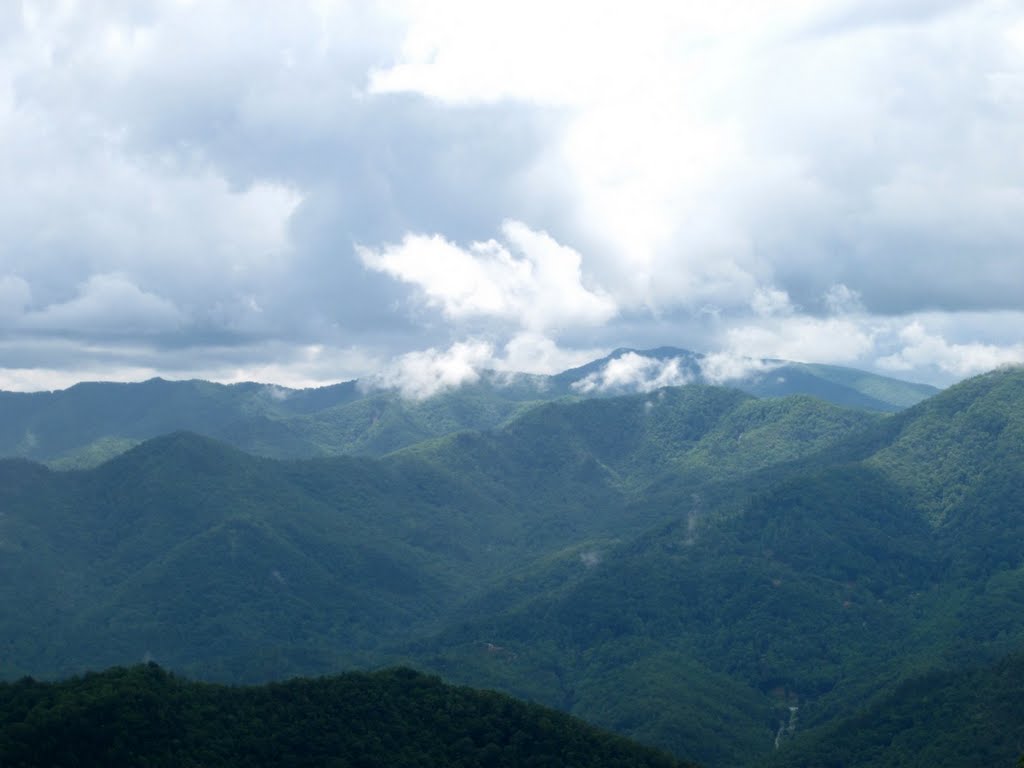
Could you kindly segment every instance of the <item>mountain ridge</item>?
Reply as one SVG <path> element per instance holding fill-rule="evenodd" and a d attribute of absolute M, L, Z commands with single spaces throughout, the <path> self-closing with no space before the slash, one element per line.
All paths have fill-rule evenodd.
<path fill-rule="evenodd" d="M 255 456 L 203 436 L 178 432 L 143 444 L 95 469 L 61 473 L 15 458 L 0 463 L 0 550 L 0 596 L 11 609 L 0 633 L 2 675 L 61 674 L 150 656 L 178 670 L 212 679 L 254 681 L 356 666 L 408 663 L 458 682 L 491 687 L 560 708 L 709 766 L 756 764 L 789 739 L 790 706 L 799 708 L 796 735 L 816 733 L 892 696 L 904 679 L 994 663 L 1024 647 L 1024 559 L 1017 544 L 1024 535 L 1024 368 L 976 376 L 893 416 L 841 408 L 804 395 L 762 400 L 735 389 L 692 384 L 615 397 L 564 399 L 525 410 L 500 427 L 442 435 L 378 457 L 327 457 L 286 461 Z"/>
<path fill-rule="evenodd" d="M 350 381 L 311 389 L 296 389 L 257 383 L 218 384 L 197 379 L 171 381 L 157 377 L 138 383 L 82 382 L 62 391 L 25 393 L 0 392 L 0 456 L 24 456 L 64 469 L 92 467 L 147 439 L 178 430 L 191 430 L 228 442 L 251 453 L 278 458 L 304 458 L 345 454 L 382 455 L 424 440 L 467 429 L 480 430 L 496 428 L 536 405 L 559 399 L 642 393 L 664 386 L 691 383 L 725 383 L 762 398 L 808 393 L 835 404 L 892 413 L 939 390 L 850 369 L 773 361 L 732 361 L 732 378 L 705 375 L 702 366 L 713 357 L 669 346 L 648 350 L 621 349 L 581 367 L 550 376 L 520 375 L 483 371 L 477 380 L 417 401 L 367 382 Z M 743 365 L 753 372 L 744 377 Z"/>

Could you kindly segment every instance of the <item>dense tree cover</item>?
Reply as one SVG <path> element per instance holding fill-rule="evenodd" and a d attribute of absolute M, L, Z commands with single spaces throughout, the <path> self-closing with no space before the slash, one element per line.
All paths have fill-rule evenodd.
<path fill-rule="evenodd" d="M 719 440 L 715 428 L 727 418 L 730 430 L 749 413 L 754 430 L 767 435 L 772 429 L 747 395 L 731 390 L 694 386 L 655 395 L 546 405 L 491 433 L 462 433 L 378 460 L 341 457 L 297 462 L 262 460 L 197 435 L 179 433 L 152 440 L 92 471 L 60 473 L 20 461 L 0 461 L 0 504 L 4 509 L 0 592 L 11 609 L 0 620 L 0 675 L 61 674 L 151 657 L 188 673 L 216 679 L 257 681 L 288 675 L 316 673 L 378 659 L 382 647 L 441 626 L 456 608 L 526 569 L 560 562 L 573 578 L 587 571 L 586 554 L 618 537 L 628 538 L 663 518 L 663 508 L 629 506 L 648 482 L 687 460 L 694 466 L 706 440 Z M 872 417 L 815 402 L 818 420 L 834 423 L 834 439 L 872 421 Z M 822 434 L 781 429 L 774 441 L 786 456 L 814 451 Z M 807 415 L 808 402 L 798 398 L 773 405 L 781 425 L 791 410 Z M 743 475 L 747 467 L 717 468 L 714 477 Z"/>
<path fill-rule="evenodd" d="M 1024 439 L 1024 372 L 1010 370 L 972 380 L 901 415 L 875 425 L 819 455 L 768 468 L 740 481 L 691 493 L 677 477 L 641 503 L 660 508 L 667 522 L 635 540 L 601 551 L 601 561 L 580 578 L 552 590 L 552 576 L 542 571 L 499 589 L 433 641 L 417 643 L 411 657 L 456 679 L 476 680 L 563 707 L 586 718 L 710 764 L 736 764 L 770 747 L 791 706 L 799 706 L 799 729 L 834 720 L 888 690 L 908 675 L 992 661 L 1024 646 L 1024 553 L 1019 548 L 1024 522 Z M 938 486 L 964 485 L 940 521 L 906 474 L 929 474 Z M 971 472 L 933 457 L 955 445 L 970 459 Z M 686 731 L 710 733 L 729 722 L 732 739 L 692 739 Z M 920 467 L 881 461 L 879 456 L 917 454 Z M 506 655 L 480 654 L 484 641 L 505 647 Z M 696 687 L 719 693 L 705 698 L 690 696 Z M 986 429 L 990 437 L 987 453 L 977 433 Z"/>
<path fill-rule="evenodd" d="M 444 685 L 441 680 L 405 669 L 313 679 L 299 679 L 257 687 L 233 687 L 187 682 L 151 664 L 94 673 L 57 683 L 40 683 L 29 678 L 0 685 L 0 764 L 7 768 L 65 766 L 184 768 L 214 765 L 224 768 L 327 766 L 371 768 L 456 767 L 597 766 L 669 768 L 682 765 L 669 757 L 594 728 L 561 713 L 494 693 Z"/>
<path fill-rule="evenodd" d="M 708 765 L 756 764 L 796 739 L 882 700 L 909 679 L 991 663 L 1024 647 L 1024 507 L 1024 371 L 1006 370 L 971 380 L 893 417 L 851 412 L 803 396 L 762 402 L 734 390 L 691 386 L 629 397 L 543 404 L 527 410 L 498 430 L 457 434 L 418 444 L 379 459 L 338 458 L 296 462 L 260 460 L 190 434 L 150 441 L 91 472 L 55 473 L 25 461 L 0 462 L 0 596 L 12 609 L 2 620 L 0 659 L 5 677 L 62 673 L 152 656 L 176 669 L 220 680 L 256 680 L 334 670 L 353 664 L 412 663 L 460 682 L 497 688 L 562 709 Z"/>
<path fill-rule="evenodd" d="M 344 455 L 379 455 L 432 438 L 468 429 L 477 430 L 496 428 L 535 405 L 557 399 L 623 393 L 631 390 L 592 390 L 585 393 L 572 384 L 630 350 L 618 350 L 610 356 L 556 376 L 485 373 L 476 381 L 422 400 L 409 400 L 392 391 L 347 382 L 315 389 L 293 390 L 253 383 L 222 385 L 209 382 L 152 380 L 136 384 L 86 382 L 58 392 L 18 393 L 0 392 L 0 457 L 24 457 L 46 462 L 57 469 L 94 467 L 144 440 L 175 431 L 188 430 L 226 442 L 252 453 L 281 459 Z M 892 412 L 935 393 L 933 388 L 843 368 L 778 362 L 770 371 L 755 371 L 729 383 L 755 395 L 785 396 L 802 392 L 838 405 Z M 640 353 L 651 357 L 678 359 L 697 383 L 701 381 L 700 355 L 680 349 L 664 348 Z"/>
<path fill-rule="evenodd" d="M 958 670 L 938 671 L 904 681 L 893 691 L 853 715 L 786 742 L 770 763 L 781 768 L 958 768 L 962 766 L 1012 766 L 1024 743 L 1024 656 L 1016 653 L 991 666 Z"/>

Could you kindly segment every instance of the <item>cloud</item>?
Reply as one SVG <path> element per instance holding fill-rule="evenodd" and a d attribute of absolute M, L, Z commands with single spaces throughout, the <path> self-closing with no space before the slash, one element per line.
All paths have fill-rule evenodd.
<path fill-rule="evenodd" d="M 92 276 L 78 288 L 76 297 L 66 302 L 56 303 L 24 316 L 21 323 L 24 327 L 42 330 L 56 330 L 69 334 L 76 334 L 93 332 L 118 334 L 135 333 L 147 334 L 177 330 L 186 320 L 184 314 L 169 301 L 157 295 L 141 290 L 123 275 L 105 274 Z"/>
<path fill-rule="evenodd" d="M 751 301 L 751 307 L 756 314 L 763 317 L 792 314 L 794 310 L 787 292 L 773 288 L 760 288 L 755 291 Z"/>
<path fill-rule="evenodd" d="M 773 358 L 805 362 L 852 364 L 874 350 L 875 331 L 852 318 L 820 318 L 803 315 L 774 319 L 754 325 L 740 325 L 726 331 L 724 338 L 726 351 L 735 355 L 756 358 Z"/>
<path fill-rule="evenodd" d="M 456 343 L 446 350 L 430 349 L 408 353 L 397 358 L 384 370 L 368 379 L 367 386 L 384 389 L 397 389 L 404 398 L 416 400 L 425 399 L 447 390 L 478 381 L 480 377 L 480 369 L 489 363 L 493 357 L 493 347 L 486 342 L 467 341 Z"/>
<path fill-rule="evenodd" d="M 780 363 L 762 359 L 746 357 L 730 352 L 724 351 L 708 354 L 699 361 L 700 369 L 703 380 L 710 384 L 722 384 L 727 382 L 746 378 L 752 375 L 764 373 L 779 367 Z"/>
<path fill-rule="evenodd" d="M 835 315 L 845 315 L 855 313 L 862 314 L 864 309 L 859 292 L 851 289 L 842 283 L 838 283 L 829 287 L 822 299 L 828 312 Z"/>
<path fill-rule="evenodd" d="M 504 346 L 504 357 L 494 362 L 495 370 L 507 372 L 519 372 L 535 374 L 551 374 L 577 367 L 608 354 L 606 348 L 567 349 L 559 346 L 555 341 L 541 334 L 530 332 L 523 332 L 515 335 Z"/>
<path fill-rule="evenodd" d="M 726 6 L 648 1 L 586 8 L 565 2 L 480 5 L 465 0 L 264 4 L 101 1 L 0 6 L 0 314 L 9 371 L 98 372 L 193 372 L 229 380 L 250 374 L 294 384 L 367 373 L 388 359 L 483 339 L 496 350 L 489 365 L 555 368 L 601 349 L 672 344 L 754 359 L 775 356 L 863 365 L 912 365 L 906 376 L 946 382 L 958 368 L 946 346 L 902 341 L 899 332 L 915 320 L 950 348 L 1012 350 L 1021 342 L 1002 320 L 1024 296 L 1023 156 L 1014 152 L 1024 114 L 1024 10 L 1003 0 L 882 2 L 737 0 Z"/>
<path fill-rule="evenodd" d="M 429 305 L 440 309 L 446 317 L 456 320 L 478 317 L 503 319 L 532 332 L 577 326 L 601 325 L 613 317 L 617 310 L 615 302 L 601 289 L 590 290 L 582 284 L 581 257 L 577 251 L 558 243 L 546 233 L 534 231 L 520 222 L 506 221 L 501 229 L 507 245 L 493 240 L 473 242 L 465 249 L 439 236 L 408 235 L 400 244 L 376 249 L 360 246 L 356 249 L 366 266 L 418 287 Z"/>
<path fill-rule="evenodd" d="M 680 358 L 660 359 L 643 356 L 633 352 L 628 352 L 610 360 L 599 370 L 589 374 L 571 385 L 574 390 L 583 394 L 614 392 L 638 392 L 645 393 L 664 387 L 685 385 L 694 379 L 692 372 L 683 368 L 684 363 Z"/>
<path fill-rule="evenodd" d="M 454 343 L 446 349 L 432 348 L 399 356 L 377 372 L 367 377 L 363 383 L 370 388 L 398 390 L 405 398 L 420 400 L 481 380 L 485 374 L 499 383 L 509 383 L 512 377 L 521 374 L 551 374 L 581 365 L 603 355 L 606 350 L 564 350 L 551 339 L 537 333 L 525 332 L 514 336 L 505 344 L 500 355 L 493 343 L 476 338 L 472 338 Z"/>
<path fill-rule="evenodd" d="M 928 332 L 922 323 L 915 321 L 905 326 L 898 334 L 903 347 L 896 353 L 882 357 L 877 360 L 879 367 L 894 372 L 903 372 L 932 366 L 960 377 L 978 374 L 1004 365 L 1024 363 L 1024 343 L 1002 346 L 977 343 L 950 343 L 940 335 Z"/>
<path fill-rule="evenodd" d="M 7 324 L 18 320 L 31 302 L 31 289 L 27 282 L 21 278 L 13 275 L 5 275 L 0 278 L 0 323 Z"/>
<path fill-rule="evenodd" d="M 570 115 L 546 160 L 568 179 L 573 208 L 557 229 L 592 254 L 590 271 L 603 285 L 612 286 L 620 307 L 652 307 L 660 313 L 710 302 L 725 310 L 747 305 L 757 285 L 774 284 L 800 306 L 811 307 L 831 285 L 846 284 L 870 310 L 894 315 L 940 307 L 953 311 L 978 308 L 980 302 L 1008 307 L 1024 289 L 1024 273 L 1009 262 L 1021 248 L 1019 179 L 1024 175 L 1024 159 L 999 160 L 1024 114 L 1020 12 L 998 2 L 885 4 L 737 2 L 725 11 L 697 6 L 648 3 L 582 14 L 568 4 L 520 4 L 492 14 L 464 5 L 408 4 L 405 39 L 397 62 L 371 75 L 371 92 L 415 92 L 447 105 L 514 101 L 528 108 L 554 103 Z M 564 56 L 564 33 L 573 31 L 573 57 Z M 964 253 L 971 253 L 976 270 L 964 270 Z M 896 263 L 906 280 L 891 279 Z M 522 59 L 523 43 L 527 40 L 532 56 Z"/>

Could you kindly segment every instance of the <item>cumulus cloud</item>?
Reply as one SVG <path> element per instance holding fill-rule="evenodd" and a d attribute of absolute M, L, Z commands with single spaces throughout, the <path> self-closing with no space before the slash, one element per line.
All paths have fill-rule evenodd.
<path fill-rule="evenodd" d="M 823 303 L 830 314 L 842 315 L 865 312 L 859 291 L 853 290 L 844 284 L 839 283 L 829 287 L 823 298 Z"/>
<path fill-rule="evenodd" d="M 507 372 L 520 372 L 534 374 L 548 374 L 563 371 L 580 366 L 605 355 L 608 350 L 600 348 L 561 348 L 553 339 L 534 332 L 523 332 L 515 335 L 503 347 L 504 356 L 495 362 L 495 370 Z"/>
<path fill-rule="evenodd" d="M 704 381 L 711 384 L 721 384 L 768 372 L 780 366 L 780 362 L 748 357 L 726 351 L 722 351 L 706 355 L 699 362 L 701 374 Z"/>
<path fill-rule="evenodd" d="M 973 375 L 1005 365 L 1024 363 L 1024 343 L 1002 346 L 978 343 L 950 343 L 940 335 L 928 332 L 922 323 L 915 321 L 905 326 L 899 333 L 902 348 L 896 353 L 879 358 L 877 363 L 881 368 L 895 372 L 904 372 L 931 366 L 960 377 Z"/>
<path fill-rule="evenodd" d="M 632 352 L 628 352 L 610 360 L 599 370 L 589 374 L 571 385 L 574 390 L 583 394 L 614 392 L 635 392 L 646 393 L 663 387 L 684 385 L 693 381 L 693 375 L 685 366 L 684 361 L 680 358 L 659 359 L 645 356 Z"/>
<path fill-rule="evenodd" d="M 516 376 L 524 374 L 550 374 L 581 365 L 603 355 L 606 350 L 596 349 L 562 349 L 550 338 L 531 332 L 523 332 L 514 336 L 502 347 L 497 347 L 491 342 L 473 338 L 453 343 L 447 349 L 430 348 L 401 355 L 361 382 L 368 388 L 396 390 L 409 399 L 419 400 L 481 380 L 485 374 L 493 381 L 510 384 Z"/>
<path fill-rule="evenodd" d="M 876 331 L 855 319 L 840 317 L 821 318 L 804 315 L 795 315 L 756 324 L 739 325 L 728 330 L 724 335 L 725 351 L 745 357 L 773 358 L 804 362 L 851 364 L 862 358 L 874 349 Z"/>
<path fill-rule="evenodd" d="M 755 291 L 751 301 L 751 307 L 756 314 L 765 317 L 780 315 L 788 315 L 793 313 L 794 308 L 786 291 L 773 288 L 760 288 Z"/>
<path fill-rule="evenodd" d="M 98 1 L 94 3 L 13 4 L 0 12 L 0 325 L 10 337 L 8 370 L 82 371 L 195 371 L 228 380 L 247 373 L 292 383 L 318 381 L 416 350 L 445 355 L 455 342 L 486 338 L 493 367 L 557 368 L 591 351 L 625 346 L 672 344 L 754 359 L 776 357 L 902 368 L 908 376 L 944 380 L 958 370 L 954 357 L 996 360 L 1020 343 L 998 314 L 1019 309 L 1023 286 L 1024 156 L 1013 152 L 1024 116 L 1024 9 L 1001 0 L 884 3 L 737 0 L 727 6 L 649 1 L 583 9 L 566 1 L 484 5 L 463 0 L 268 4 Z M 947 346 L 899 336 L 915 319 Z M 970 330 L 950 329 L 970 313 Z"/>
<path fill-rule="evenodd" d="M 397 390 L 407 399 L 422 400 L 447 390 L 478 381 L 481 369 L 493 360 L 493 345 L 480 341 L 456 342 L 446 350 L 430 349 L 408 353 L 399 357 L 382 371 L 369 378 L 366 384 L 371 387 Z"/>
<path fill-rule="evenodd" d="M 365 265 L 418 287 L 429 305 L 439 308 L 449 318 L 491 317 L 510 321 L 520 327 L 536 332 L 548 329 L 603 324 L 616 314 L 615 302 L 604 291 L 587 289 L 582 282 L 580 253 L 560 244 L 546 233 L 534 231 L 520 222 L 506 221 L 502 229 L 507 245 L 493 240 L 474 242 L 464 249 L 440 236 L 409 235 L 399 244 L 376 249 L 360 246 L 357 250 Z"/>
<path fill-rule="evenodd" d="M 93 275 L 78 288 L 77 296 L 65 302 L 52 304 L 38 311 L 25 314 L 21 324 L 30 329 L 57 330 L 71 334 L 94 332 L 123 334 L 167 332 L 178 329 L 185 321 L 185 316 L 173 303 L 155 294 L 141 290 L 123 275 L 115 274 Z"/>

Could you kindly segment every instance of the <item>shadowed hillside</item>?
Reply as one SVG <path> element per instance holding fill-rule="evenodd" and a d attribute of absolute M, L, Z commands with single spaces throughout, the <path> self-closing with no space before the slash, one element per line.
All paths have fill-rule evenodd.
<path fill-rule="evenodd" d="M 285 766 L 402 766 L 473 767 L 553 765 L 668 768 L 683 765 L 669 757 L 594 728 L 561 713 L 492 693 L 444 685 L 439 679 L 404 670 L 277 683 L 263 687 L 235 688 L 188 682 L 150 665 L 108 671 L 49 685 L 28 680 L 0 685 L 0 753 L 4 766 L 173 766 L 272 767 Z"/>

